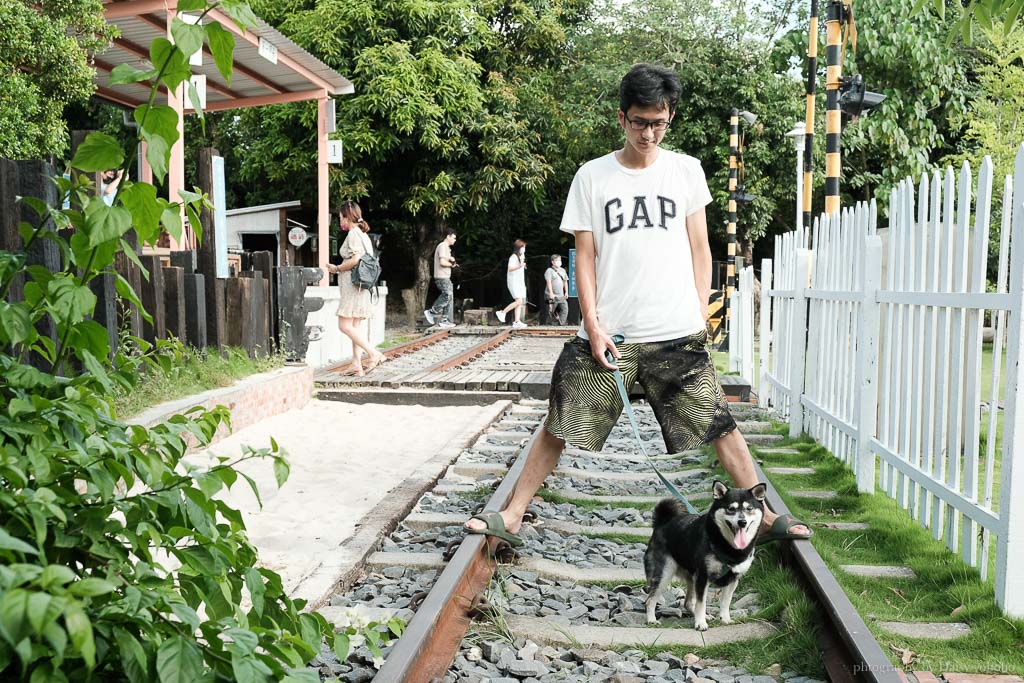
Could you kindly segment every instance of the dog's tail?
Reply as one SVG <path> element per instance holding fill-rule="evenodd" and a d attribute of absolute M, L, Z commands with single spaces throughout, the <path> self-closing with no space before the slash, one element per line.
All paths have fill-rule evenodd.
<path fill-rule="evenodd" d="M 653 526 L 657 528 L 667 523 L 673 519 L 687 514 L 686 508 L 681 502 L 673 498 L 664 498 L 656 506 L 653 513 Z"/>

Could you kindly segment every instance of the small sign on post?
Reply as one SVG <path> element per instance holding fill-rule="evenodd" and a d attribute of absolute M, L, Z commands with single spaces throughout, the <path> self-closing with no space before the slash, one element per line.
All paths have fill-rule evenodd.
<path fill-rule="evenodd" d="M 258 43 L 258 54 L 273 64 L 278 64 L 278 50 L 276 45 L 262 37 L 260 37 Z"/>
<path fill-rule="evenodd" d="M 308 239 L 308 235 L 305 229 L 300 227 L 295 227 L 288 231 L 288 240 L 291 245 L 297 248 L 301 247 Z"/>
<path fill-rule="evenodd" d="M 342 140 L 328 140 L 328 164 L 341 164 L 343 160 L 343 144 Z"/>

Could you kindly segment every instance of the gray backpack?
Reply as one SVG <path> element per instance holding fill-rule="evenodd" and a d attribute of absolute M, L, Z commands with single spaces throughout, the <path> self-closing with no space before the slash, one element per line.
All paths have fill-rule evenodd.
<path fill-rule="evenodd" d="M 381 268 L 379 259 L 373 252 L 372 243 L 364 252 L 354 268 L 350 271 L 353 285 L 358 289 L 372 290 L 376 288 L 381 272 Z"/>

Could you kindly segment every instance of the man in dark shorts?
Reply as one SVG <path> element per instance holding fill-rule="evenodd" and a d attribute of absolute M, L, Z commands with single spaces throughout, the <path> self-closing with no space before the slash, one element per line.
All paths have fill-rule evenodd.
<path fill-rule="evenodd" d="M 517 533 L 530 500 L 557 464 L 565 444 L 599 452 L 623 408 L 605 351 L 611 351 L 628 387 L 639 380 L 659 422 L 668 451 L 674 453 L 712 443 L 723 466 L 738 487 L 753 487 L 758 481 L 747 444 L 733 420 L 707 348 L 706 326 L 712 266 L 704 208 L 712 198 L 699 160 L 659 147 L 675 111 L 682 90 L 675 73 L 660 67 L 638 63 L 627 73 L 620 86 L 619 122 L 625 134 L 624 148 L 584 164 L 573 178 L 560 229 L 575 235 L 577 288 L 583 321 L 577 337 L 565 345 L 552 374 L 549 416 L 532 447 L 517 489 L 499 520 L 470 519 L 465 527 L 475 532 L 503 531 L 494 527 L 502 522 L 507 533 Z M 788 517 L 772 527 L 778 515 L 766 510 L 762 531 L 772 530 L 772 537 L 805 538 L 811 533 L 803 523 Z M 618 347 L 611 338 L 616 333 L 626 337 Z"/>

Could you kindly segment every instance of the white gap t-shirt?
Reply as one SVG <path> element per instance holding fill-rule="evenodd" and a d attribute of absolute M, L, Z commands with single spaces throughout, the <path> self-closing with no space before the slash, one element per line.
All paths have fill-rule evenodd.
<path fill-rule="evenodd" d="M 628 343 L 664 341 L 695 334 L 705 329 L 695 284 L 690 246 L 685 218 L 708 204 L 712 199 L 701 164 L 697 159 L 662 148 L 652 166 L 638 170 L 625 168 L 617 160 L 614 152 L 586 163 L 577 172 L 570 189 L 560 229 L 566 232 L 593 231 L 596 248 L 597 314 L 602 328 L 609 334 L 622 333 Z M 587 338 L 581 325 L 578 335 Z"/>

